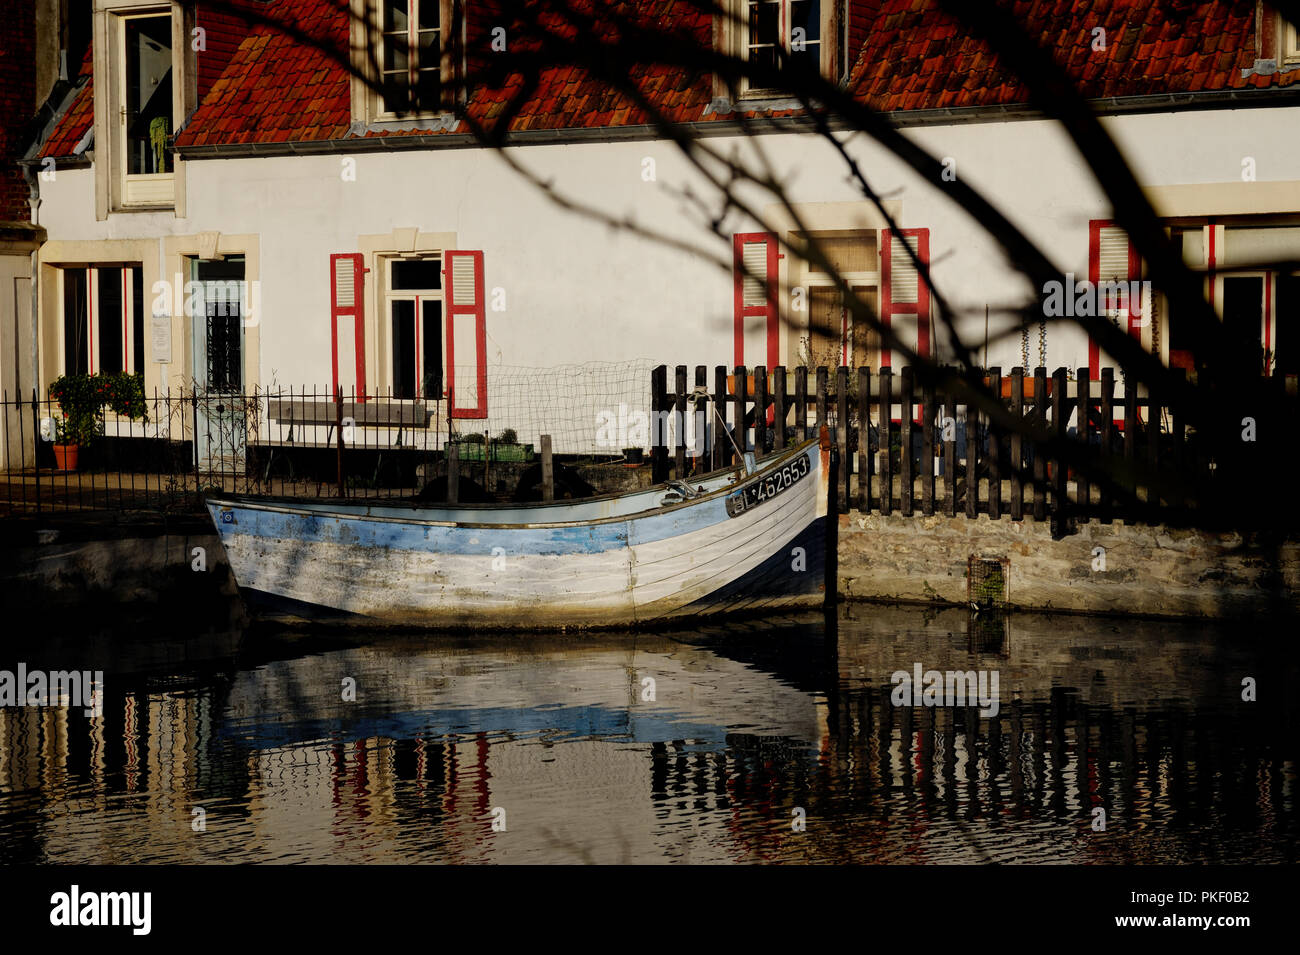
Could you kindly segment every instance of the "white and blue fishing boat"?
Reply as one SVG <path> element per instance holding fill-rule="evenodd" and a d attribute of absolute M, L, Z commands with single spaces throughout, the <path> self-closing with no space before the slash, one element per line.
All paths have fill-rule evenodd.
<path fill-rule="evenodd" d="M 213 495 L 206 502 L 239 587 L 252 610 L 280 617 L 453 628 L 629 627 L 685 616 L 820 605 L 825 598 L 829 444 L 823 437 L 771 455 L 746 468 L 624 494 L 540 504 L 427 506 L 398 503 L 350 503 Z"/>

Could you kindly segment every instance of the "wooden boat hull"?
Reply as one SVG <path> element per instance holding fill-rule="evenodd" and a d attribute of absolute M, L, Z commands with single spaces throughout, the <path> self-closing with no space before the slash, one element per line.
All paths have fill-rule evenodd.
<path fill-rule="evenodd" d="M 827 452 L 810 442 L 762 462 L 756 474 L 729 486 L 714 477 L 700 496 L 678 503 L 620 514 L 619 499 L 481 510 L 492 522 L 473 521 L 474 509 L 367 506 L 213 497 L 207 503 L 241 592 L 255 611 L 295 617 L 450 628 L 624 627 L 687 616 L 818 605 L 824 598 Z M 650 494 L 639 492 L 640 503 L 655 504 L 669 489 L 661 488 Z M 502 515 L 524 518 L 511 524 L 499 520 Z"/>

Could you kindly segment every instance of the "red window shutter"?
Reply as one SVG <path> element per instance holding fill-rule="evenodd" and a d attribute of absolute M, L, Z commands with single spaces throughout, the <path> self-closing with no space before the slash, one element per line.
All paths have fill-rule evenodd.
<path fill-rule="evenodd" d="M 353 381 L 357 398 L 364 401 L 366 386 L 365 363 L 364 292 L 364 256 L 358 252 L 330 255 L 331 273 L 331 341 L 332 389 L 348 388 L 348 364 L 354 365 L 355 375 Z M 343 366 L 344 380 L 340 380 L 340 353 L 344 356 Z M 347 360 L 349 351 L 352 358 L 351 363 Z"/>
<path fill-rule="evenodd" d="M 1094 220 L 1089 223 L 1089 281 L 1095 291 L 1102 282 L 1120 281 L 1124 282 L 1135 281 L 1140 277 L 1141 267 L 1140 258 L 1124 230 L 1109 220 Z M 1128 303 L 1128 331 L 1135 337 L 1141 337 L 1141 305 L 1140 296 L 1135 302 L 1130 295 Z M 1093 381 L 1100 377 L 1100 351 L 1098 343 L 1090 337 L 1089 344 L 1089 375 Z M 1074 295 L 1075 289 L 1065 289 L 1066 295 Z"/>
<path fill-rule="evenodd" d="M 486 320 L 484 281 L 484 253 L 480 251 L 456 251 L 445 252 L 444 286 L 447 305 L 446 314 L 446 359 L 450 417 L 464 419 L 483 419 L 487 417 Z M 466 319 L 472 320 L 473 350 L 473 366 L 458 365 L 470 348 L 469 323 Z M 457 345 L 463 347 L 462 357 L 458 360 Z M 470 375 L 462 374 L 469 369 Z"/>
<path fill-rule="evenodd" d="M 779 317 L 778 313 L 779 259 L 778 241 L 775 233 L 748 233 L 733 235 L 734 331 L 734 366 L 751 366 L 765 362 L 769 370 L 779 364 Z M 764 330 L 765 349 L 762 354 L 749 354 L 750 361 L 746 361 L 746 324 L 760 318 L 759 326 Z"/>
<path fill-rule="evenodd" d="M 886 327 L 892 326 L 893 317 L 899 315 L 915 316 L 917 329 L 916 350 L 920 356 L 927 357 L 931 354 L 933 336 L 930 319 L 930 291 L 921 269 L 928 270 L 930 259 L 930 236 L 928 227 L 896 230 L 884 229 L 881 233 L 880 253 L 881 257 L 881 293 L 880 319 Z M 892 349 L 882 347 L 881 368 L 892 367 Z M 909 251 L 909 247 L 923 266 L 919 270 Z"/>

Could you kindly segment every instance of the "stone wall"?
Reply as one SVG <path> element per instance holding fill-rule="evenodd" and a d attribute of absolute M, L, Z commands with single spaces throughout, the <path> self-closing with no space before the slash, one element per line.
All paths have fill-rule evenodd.
<path fill-rule="evenodd" d="M 0 521 L 0 599 L 8 606 L 38 607 L 48 625 L 58 628 L 112 620 L 177 621 L 177 627 L 188 632 L 239 623 L 245 614 L 221 543 L 207 517 L 139 515 L 82 515 L 74 513 Z M 195 548 L 203 548 L 203 569 L 197 569 Z"/>
<path fill-rule="evenodd" d="M 842 598 L 967 605 L 967 568 L 970 557 L 1008 559 L 1006 602 L 1015 608 L 1167 616 L 1227 617 L 1263 614 L 1279 615 L 1300 612 L 1300 542 L 1262 534 L 1213 533 L 1173 528 L 1087 523 L 1075 535 L 1053 541 L 1047 522 L 915 516 L 911 517 L 849 514 L 841 517 L 839 571 Z"/>

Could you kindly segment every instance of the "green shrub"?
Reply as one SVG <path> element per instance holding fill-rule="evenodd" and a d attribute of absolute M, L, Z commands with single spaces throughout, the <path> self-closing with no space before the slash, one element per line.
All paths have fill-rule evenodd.
<path fill-rule="evenodd" d="M 61 376 L 50 385 L 49 396 L 59 404 L 62 417 L 56 420 L 56 440 L 60 443 L 86 446 L 103 433 L 103 416 L 106 408 L 116 414 L 135 420 L 147 420 L 147 411 L 142 376 L 124 373 L 87 375 L 82 374 Z"/>

